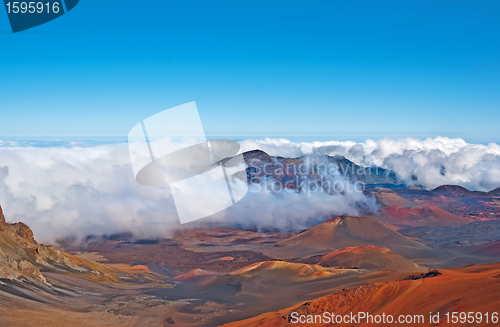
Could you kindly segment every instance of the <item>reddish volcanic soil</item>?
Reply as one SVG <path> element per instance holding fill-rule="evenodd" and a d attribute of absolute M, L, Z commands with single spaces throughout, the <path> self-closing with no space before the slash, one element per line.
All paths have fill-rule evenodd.
<path fill-rule="evenodd" d="M 473 221 L 482 221 L 500 218 L 500 200 L 498 197 L 500 194 L 500 189 L 487 192 L 470 191 L 463 187 L 452 185 L 445 185 L 430 191 L 403 189 L 394 189 L 376 188 L 372 191 L 378 202 L 385 206 L 396 205 L 404 207 L 412 208 L 420 206 L 435 206 L 462 217 L 466 216 Z"/>
<path fill-rule="evenodd" d="M 473 253 L 482 255 L 487 256 L 496 256 L 500 255 L 500 240 L 495 242 L 494 242 L 481 247 L 477 248 L 472 251 Z"/>
<path fill-rule="evenodd" d="M 318 256 L 310 258 L 311 262 L 306 263 L 315 263 L 325 267 L 344 267 L 363 268 L 372 271 L 390 270 L 405 271 L 418 271 L 427 270 L 426 268 L 422 267 L 386 248 L 368 245 L 369 246 L 350 247 L 337 250 L 322 256 Z"/>
<path fill-rule="evenodd" d="M 466 224 L 472 221 L 472 220 L 447 212 L 447 211 L 436 206 L 430 206 L 414 208 L 408 208 L 395 205 L 391 205 L 381 209 L 384 215 L 382 219 L 390 224 L 410 226 L 414 227 L 421 226 L 453 226 Z"/>
<path fill-rule="evenodd" d="M 262 254 L 251 251 L 204 252 L 195 252 L 184 249 L 180 244 L 173 240 L 162 240 L 156 243 L 148 244 L 107 240 L 103 240 L 91 244 L 87 246 L 86 251 L 93 252 L 97 252 L 107 259 L 109 263 L 124 263 L 129 264 L 146 263 L 163 264 L 186 271 L 186 270 L 198 268 L 211 270 L 221 272 L 228 272 L 253 263 L 272 259 Z"/>
<path fill-rule="evenodd" d="M 293 245 L 299 245 L 303 246 L 310 245 L 326 248 L 328 247 L 335 248 L 340 248 L 385 242 L 389 242 L 393 244 L 403 244 L 409 246 L 414 246 L 418 244 L 391 230 L 373 218 L 367 217 L 357 217 L 341 216 L 329 220 L 304 232 L 278 243 L 282 246 Z M 355 244 L 363 241 L 364 244 Z"/>
<path fill-rule="evenodd" d="M 396 193 L 388 192 L 384 192 L 380 191 L 382 192 L 376 192 L 375 195 L 377 202 L 386 206 L 391 205 L 396 205 L 408 207 L 412 207 L 416 204 L 412 201 L 404 198 Z"/>
<path fill-rule="evenodd" d="M 424 315 L 425 323 L 418 324 L 418 326 L 432 326 L 437 325 L 429 322 L 429 313 L 439 313 L 441 326 L 447 325 L 445 312 L 470 312 L 491 313 L 499 311 L 500 295 L 500 264 L 488 264 L 486 265 L 475 265 L 459 269 L 443 270 L 436 273 L 429 273 L 404 280 L 382 284 L 372 284 L 342 291 L 310 301 L 304 302 L 280 311 L 267 313 L 245 320 L 224 325 L 228 327 L 247 327 L 256 326 L 265 327 L 290 326 L 291 312 L 296 312 L 300 315 L 319 315 L 325 312 L 333 312 L 338 315 L 344 315 L 352 313 L 367 312 L 372 315 L 382 314 L 391 315 L 396 319 L 400 315 Z M 359 322 L 355 324 L 342 324 L 342 326 L 373 326 L 373 324 Z M 499 326 L 490 320 L 488 324 L 484 323 L 476 325 L 487 326 Z M 313 326 L 330 326 L 331 324 L 317 323 Z M 469 326 L 472 324 L 453 324 L 453 326 Z M 301 326 L 310 325 L 298 323 L 293 325 Z"/>
<path fill-rule="evenodd" d="M 206 271 L 201 269 L 195 269 L 189 272 L 178 276 L 173 279 L 181 281 L 184 280 L 189 280 L 195 278 L 207 276 L 216 276 L 217 274 L 213 272 Z"/>
<path fill-rule="evenodd" d="M 417 200 L 414 200 L 415 202 L 420 203 L 426 203 L 430 202 L 439 203 L 449 203 L 457 201 L 455 200 L 447 197 L 443 195 L 438 195 L 440 196 L 427 197 L 421 198 Z"/>
<path fill-rule="evenodd" d="M 437 256 L 438 254 L 424 245 L 415 241 L 409 239 L 389 228 L 375 219 L 370 217 L 356 217 L 342 216 L 329 220 L 306 231 L 278 243 L 278 246 L 271 250 L 264 251 L 266 254 L 276 258 L 296 258 L 322 254 L 347 247 L 353 247 L 367 245 L 375 245 L 381 247 L 386 247 L 407 258 L 413 259 L 420 258 Z"/>

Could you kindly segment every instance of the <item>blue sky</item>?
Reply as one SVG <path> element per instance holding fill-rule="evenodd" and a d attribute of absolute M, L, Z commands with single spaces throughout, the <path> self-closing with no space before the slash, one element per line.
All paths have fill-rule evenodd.
<path fill-rule="evenodd" d="M 229 0 L 225 1 L 157 0 L 145 2 L 112 0 L 100 1 L 82 0 L 71 12 L 51 22 L 24 32 L 12 35 L 5 11 L 0 10 L 0 138 L 124 137 L 136 123 L 162 110 L 195 100 L 208 136 L 251 137 L 288 137 L 292 139 L 352 139 L 450 136 L 481 143 L 499 142 L 500 98 L 500 1 L 363 1 Z"/>

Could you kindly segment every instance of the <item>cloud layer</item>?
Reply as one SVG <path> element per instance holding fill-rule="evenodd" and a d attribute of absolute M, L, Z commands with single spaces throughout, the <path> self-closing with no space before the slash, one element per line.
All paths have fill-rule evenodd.
<path fill-rule="evenodd" d="M 488 145 L 476 144 L 470 144 L 461 139 L 454 139 L 443 137 L 423 140 L 409 138 L 400 140 L 382 139 L 378 141 L 368 140 L 362 143 L 333 141 L 329 142 L 311 142 L 297 143 L 284 139 L 244 140 L 242 144 L 244 150 L 260 149 L 274 156 L 293 157 L 317 154 L 341 155 L 362 166 L 377 166 L 395 171 L 399 179 L 409 185 L 418 184 L 430 189 L 446 184 L 460 185 L 471 190 L 488 191 L 500 187 L 500 145 L 493 143 Z"/>
<path fill-rule="evenodd" d="M 262 228 L 274 228 L 289 231 L 297 231 L 305 228 L 313 222 L 338 214 L 357 214 L 360 207 L 375 207 L 375 201 L 359 192 L 347 192 L 332 196 L 322 192 L 299 194 L 285 191 L 278 194 L 266 191 L 264 183 L 260 192 L 250 191 L 244 199 L 229 209 L 189 225 L 180 225 L 175 205 L 168 187 L 144 186 L 136 183 L 131 165 L 127 144 L 116 144 L 84 147 L 0 147 L 0 203 L 9 222 L 22 221 L 30 226 L 39 242 L 52 243 L 59 239 L 69 237 L 83 238 L 88 235 L 99 235 L 119 233 L 132 231 L 137 238 L 166 237 L 181 229 L 214 223 Z M 209 185 L 198 185 L 212 192 L 216 191 Z M 335 176 L 339 183 L 347 183 L 342 176 Z M 196 204 L 212 205 L 200 198 Z"/>
<path fill-rule="evenodd" d="M 83 147 L 29 147 L 8 146 L 0 147 L 0 203 L 9 222 L 23 221 L 33 229 L 37 241 L 51 243 L 60 238 L 74 236 L 82 238 L 90 234 L 99 235 L 132 231 L 138 238 L 168 236 L 186 226 L 179 223 L 177 212 L 168 187 L 155 187 L 143 186 L 135 182 L 126 143 Z M 500 146 L 496 144 L 485 145 L 469 144 L 460 139 L 436 138 L 421 141 L 416 139 L 368 141 L 363 143 L 347 142 L 330 142 L 296 143 L 281 139 L 243 140 L 242 145 L 244 150 L 261 149 L 272 155 L 288 157 L 323 154 L 342 155 L 362 166 L 375 165 L 394 170 L 400 179 L 410 184 L 415 182 L 413 176 L 417 178 L 418 183 L 429 189 L 445 184 L 458 184 L 473 190 L 489 190 L 500 187 Z M 375 200 L 359 192 L 348 192 L 332 195 L 320 192 L 309 195 L 305 193 L 283 192 L 275 194 L 263 190 L 259 192 L 249 192 L 244 199 L 231 208 L 212 217 L 198 221 L 194 225 L 203 225 L 213 222 L 259 228 L 274 228 L 291 231 L 301 230 L 329 216 L 341 214 L 359 214 L 359 208 L 375 208 Z M 341 176 L 335 176 L 337 182 L 348 184 Z"/>

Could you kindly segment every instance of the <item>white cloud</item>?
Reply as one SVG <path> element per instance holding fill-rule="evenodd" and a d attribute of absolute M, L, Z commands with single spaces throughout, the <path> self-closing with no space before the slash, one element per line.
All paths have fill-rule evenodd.
<path fill-rule="evenodd" d="M 29 225 L 34 231 L 36 239 L 42 242 L 52 242 L 56 239 L 72 235 L 82 237 L 91 234 L 119 233 L 133 230 L 139 235 L 155 236 L 164 235 L 170 231 L 169 225 L 176 221 L 175 211 L 170 205 L 170 198 L 165 188 L 143 186 L 135 182 L 130 164 L 127 145 L 101 145 L 103 146 L 80 148 L 0 148 L 0 201 L 8 221 L 22 221 Z M 154 224 L 157 222 L 165 222 L 168 224 Z"/>
<path fill-rule="evenodd" d="M 241 143 L 244 150 L 260 149 L 274 156 L 293 157 L 320 153 L 343 156 L 362 166 L 369 166 L 373 165 L 394 170 L 401 180 L 411 185 L 413 183 L 412 176 L 416 177 L 421 185 L 428 189 L 434 188 L 444 184 L 454 184 L 463 186 L 471 190 L 487 191 L 500 187 L 500 145 L 493 143 L 488 145 L 476 144 L 470 144 L 459 138 L 454 139 L 443 137 L 436 137 L 423 140 L 409 138 L 400 140 L 382 139 L 378 141 L 368 140 L 362 143 L 333 141 L 329 142 L 309 142 L 295 143 L 288 140 L 279 139 L 245 140 Z"/>
<path fill-rule="evenodd" d="M 182 227 L 179 222 L 174 204 L 168 188 L 143 186 L 135 182 L 126 143 L 85 147 L 0 147 L 0 203 L 9 222 L 23 221 L 32 228 L 38 241 L 50 243 L 59 238 L 70 236 L 83 237 L 90 234 L 108 234 L 132 231 L 139 237 L 152 237 L 167 236 Z M 441 138 L 422 140 L 415 139 L 368 141 L 362 143 L 350 142 L 328 142 L 296 143 L 283 139 L 243 140 L 242 145 L 244 150 L 261 149 L 272 155 L 291 157 L 324 153 L 331 155 L 342 155 L 362 166 L 377 165 L 394 170 L 400 178 L 411 184 L 412 176 L 428 189 L 444 184 L 458 184 L 473 190 L 489 190 L 500 186 L 500 146 L 496 144 L 484 145 L 467 143 L 460 139 Z M 359 206 L 373 208 L 374 200 L 358 192 L 333 195 L 318 193 L 312 195 L 282 192 L 278 196 L 267 192 L 250 193 L 241 202 L 213 217 L 196 223 L 203 224 L 215 219 L 231 224 L 288 230 L 299 230 L 307 227 L 311 221 L 338 214 L 357 214 Z M 337 182 L 346 183 L 341 176 L 335 176 Z"/>
<path fill-rule="evenodd" d="M 180 225 L 175 206 L 168 187 L 142 186 L 135 181 L 127 144 L 86 147 L 50 147 L 46 148 L 28 147 L 0 147 L 0 201 L 9 222 L 23 221 L 32 228 L 38 241 L 51 243 L 60 238 L 75 236 L 81 238 L 90 234 L 99 235 L 132 231 L 138 237 L 157 237 L 170 235 L 186 225 Z M 277 196 L 264 191 L 257 193 L 249 193 L 243 200 L 232 207 L 209 218 L 194 222 L 201 225 L 215 221 L 221 223 L 282 229 L 287 231 L 304 229 L 308 221 L 325 218 L 325 216 L 345 213 L 356 214 L 359 206 L 374 206 L 374 201 L 361 193 L 331 196 L 323 193 L 311 195 L 284 192 Z M 196 203 L 204 203 L 202 198 Z"/>

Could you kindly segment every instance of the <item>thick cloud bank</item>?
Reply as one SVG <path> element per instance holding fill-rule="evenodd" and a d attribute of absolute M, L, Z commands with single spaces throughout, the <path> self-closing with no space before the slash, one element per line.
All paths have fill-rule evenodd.
<path fill-rule="evenodd" d="M 288 231 L 297 231 L 305 228 L 313 222 L 340 214 L 358 214 L 360 208 L 375 208 L 375 201 L 354 188 L 341 176 L 333 176 L 338 185 L 351 186 L 352 191 L 331 195 L 318 191 L 299 193 L 287 189 L 277 193 L 268 190 L 272 185 L 263 183 L 260 190 L 251 189 L 242 201 L 220 213 L 187 225 L 180 224 L 175 205 L 168 187 L 143 186 L 135 182 L 127 144 L 116 144 L 85 147 L 0 147 L 0 203 L 9 222 L 23 221 L 32 228 L 38 241 L 49 243 L 61 238 L 72 237 L 82 238 L 88 235 L 98 235 L 131 232 L 138 238 L 165 237 L 182 228 L 199 225 L 204 226 L 213 222 L 257 228 L 275 228 Z M 211 206 L 203 199 L 199 199 L 198 205 Z M 209 185 L 199 185 L 208 191 L 215 192 Z"/>
<path fill-rule="evenodd" d="M 187 225 L 180 225 L 175 206 L 168 187 L 151 187 L 139 185 L 135 181 L 126 144 L 115 144 L 84 147 L 30 147 L 8 146 L 0 147 L 0 203 L 8 220 L 12 222 L 21 221 L 27 223 L 34 231 L 36 239 L 41 242 L 52 242 L 63 237 L 111 234 L 131 231 L 138 237 L 165 237 Z M 337 142 L 295 143 L 286 140 L 271 139 L 242 141 L 244 150 L 261 149 L 272 155 L 291 157 L 322 154 L 341 155 L 363 166 L 377 165 L 394 170 L 400 179 L 410 184 L 415 182 L 413 176 L 417 177 L 417 182 L 429 189 L 445 184 L 458 184 L 473 190 L 489 190 L 500 186 L 500 147 L 496 144 L 485 145 L 469 144 L 460 139 L 436 138 L 423 141 L 414 139 L 369 141 L 363 143 Z M 259 192 L 250 191 L 243 200 L 227 210 L 210 218 L 200 220 L 194 224 L 203 225 L 215 221 L 231 225 L 264 228 L 275 228 L 291 231 L 301 230 L 329 216 L 341 214 L 358 214 L 360 208 L 376 209 L 375 200 L 358 191 L 337 193 L 333 195 L 323 192 L 301 193 L 285 190 L 277 194 L 266 190 L 263 186 Z M 343 183 L 348 189 L 349 183 L 340 176 L 334 176 L 334 182 Z"/>
<path fill-rule="evenodd" d="M 141 236 L 157 236 L 170 231 L 169 224 L 176 222 L 176 210 L 170 205 L 169 196 L 164 188 L 145 187 L 135 182 L 130 163 L 127 144 L 79 148 L 0 148 L 0 201 L 6 217 L 9 222 L 21 221 L 27 224 L 33 229 L 36 239 L 41 242 L 52 242 L 56 239 L 71 236 L 82 237 L 92 234 L 107 234 L 133 231 Z M 157 224 L 158 220 L 165 224 Z"/>
<path fill-rule="evenodd" d="M 409 185 L 419 184 L 428 189 L 432 189 L 441 185 L 448 184 L 460 185 L 470 190 L 487 191 L 500 187 L 500 146 L 492 142 L 488 145 L 470 144 L 461 139 L 452 139 L 444 137 L 422 140 L 410 138 L 400 140 L 382 139 L 378 141 L 368 140 L 363 143 L 331 141 L 327 142 L 295 143 L 285 139 L 246 140 L 242 142 L 244 150 L 260 149 L 274 156 L 293 157 L 316 154 L 341 155 L 362 166 L 377 166 L 395 171 L 399 179 Z"/>

